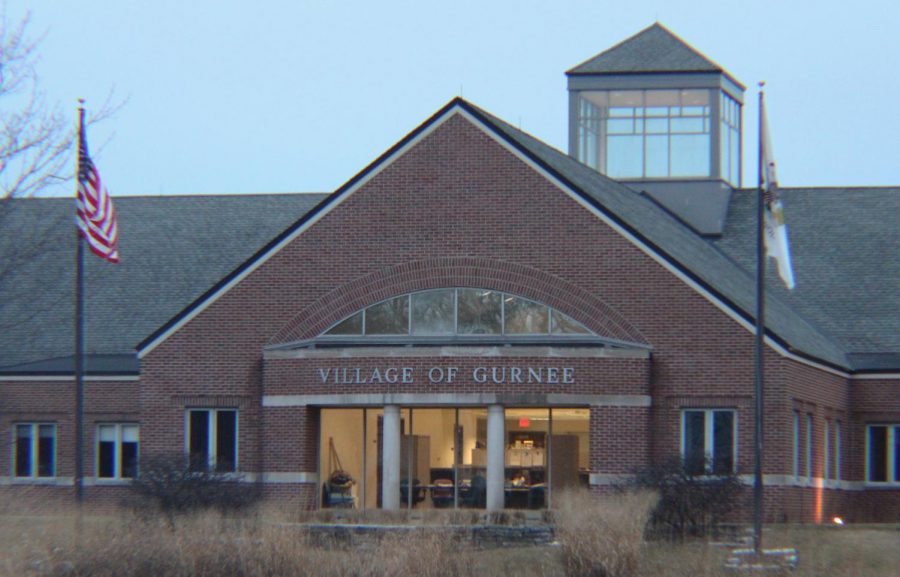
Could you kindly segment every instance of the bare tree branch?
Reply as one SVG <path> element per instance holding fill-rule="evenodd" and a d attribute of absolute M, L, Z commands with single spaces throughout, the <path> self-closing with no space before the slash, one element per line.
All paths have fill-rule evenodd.
<path fill-rule="evenodd" d="M 32 35 L 30 28 L 30 14 L 11 24 L 6 17 L 5 2 L 0 0 L 0 232 L 0 321 L 0 330 L 27 323 L 42 311 L 58 304 L 60 298 L 67 298 L 67 291 L 63 291 L 54 299 L 44 290 L 41 295 L 34 295 L 35 287 L 24 281 L 43 256 L 53 251 L 72 250 L 68 239 L 74 239 L 75 226 L 67 227 L 74 220 L 74 201 L 70 214 L 49 210 L 35 221 L 28 198 L 42 195 L 71 182 L 74 196 L 75 158 L 77 151 L 77 128 L 70 115 L 65 115 L 57 104 L 49 103 L 40 85 L 37 66 L 42 35 Z M 125 104 L 110 91 L 103 104 L 85 122 L 90 125 L 109 119 Z M 25 218 L 28 211 L 33 216 Z"/>

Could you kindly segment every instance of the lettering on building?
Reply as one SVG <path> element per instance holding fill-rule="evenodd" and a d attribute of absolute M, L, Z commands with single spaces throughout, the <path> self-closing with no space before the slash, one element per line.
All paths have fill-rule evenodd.
<path fill-rule="evenodd" d="M 484 384 L 575 384 L 575 367 L 545 366 L 479 366 L 463 371 L 457 366 L 436 366 L 417 371 L 415 367 L 382 367 L 364 368 L 360 367 L 316 368 L 317 376 L 322 384 L 413 384 L 425 382 L 432 384 L 450 384 L 461 382 Z"/>

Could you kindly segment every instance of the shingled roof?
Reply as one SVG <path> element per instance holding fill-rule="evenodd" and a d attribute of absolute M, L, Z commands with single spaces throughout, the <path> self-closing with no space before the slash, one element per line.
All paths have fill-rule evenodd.
<path fill-rule="evenodd" d="M 122 229 L 122 264 L 113 266 L 94 258 L 87 259 L 88 297 L 88 353 L 92 355 L 94 373 L 137 370 L 134 346 L 204 300 L 206 292 L 265 252 L 263 246 L 328 206 L 368 173 L 433 123 L 460 107 L 640 240 L 750 323 L 755 309 L 753 224 L 755 216 L 752 190 L 735 192 L 723 237 L 713 241 L 697 235 L 649 197 L 603 175 L 462 99 L 455 99 L 333 195 L 257 195 L 235 196 L 123 197 L 116 200 Z M 835 367 L 863 371 L 900 370 L 900 265 L 896 232 L 900 203 L 900 188 L 784 189 L 784 199 L 797 279 L 797 290 L 786 292 L 770 265 L 766 324 L 772 337 L 789 351 Z M 71 199 L 13 200 L 14 218 L 6 217 L 0 241 L 0 255 L 14 255 L 28 231 L 45 240 L 45 249 L 18 267 L 10 278 L 0 277 L 0 373 L 55 373 L 69 370 L 72 344 L 72 204 Z"/>
<path fill-rule="evenodd" d="M 707 58 L 661 24 L 656 23 L 642 31 L 569 70 L 566 74 L 573 75 L 620 74 L 672 72 L 724 72 L 723 68 Z"/>
<path fill-rule="evenodd" d="M 755 322 L 755 264 L 744 265 L 711 242 L 698 235 L 649 197 L 603 175 L 560 151 L 469 104 L 465 105 L 495 128 L 513 144 L 562 180 L 591 199 L 599 207 L 693 279 L 732 306 L 748 321 Z M 783 293 L 777 289 L 767 292 L 767 330 L 788 349 L 836 367 L 862 369 L 869 367 L 853 366 L 838 340 L 793 308 L 782 298 Z M 770 287 L 777 283 L 777 277 L 770 263 L 768 279 Z M 803 257 L 797 255 L 795 267 L 802 266 Z M 754 245 L 751 241 L 744 247 L 752 253 Z M 735 214 L 735 218 L 747 217 Z"/>
<path fill-rule="evenodd" d="M 120 247 L 121 263 L 113 266 L 89 255 L 85 260 L 88 373 L 132 372 L 137 368 L 135 345 L 156 329 L 323 199 L 324 194 L 291 194 L 287 195 L 251 195 L 120 197 L 115 199 L 121 233 Z M 47 198 L 43 199 L 14 199 L 3 204 L 0 252 L 7 263 L 15 265 L 10 274 L 0 274 L 0 373 L 71 373 L 73 344 L 74 246 L 74 204 L 71 198 Z M 36 247 L 36 254 L 28 255 L 29 247 Z"/>
<path fill-rule="evenodd" d="M 900 368 L 900 240 L 896 232 L 900 227 L 900 187 L 856 187 L 852 188 L 794 188 L 782 189 L 797 285 L 791 292 L 783 286 L 770 259 L 767 268 L 767 327 L 787 348 L 835 365 L 857 371 L 875 371 Z M 698 236 L 650 198 L 607 177 L 503 121 L 471 105 L 474 110 L 525 151 L 605 207 L 639 235 L 694 275 L 700 282 L 736 306 L 748 320 L 755 321 L 755 189 L 737 191 L 732 197 L 725 233 L 715 241 Z"/>
<path fill-rule="evenodd" d="M 770 290 L 809 320 L 832 335 L 849 356 L 851 367 L 874 369 L 889 367 L 900 368 L 900 257 L 900 239 L 898 235 L 900 211 L 900 187 L 831 187 L 827 188 L 780 188 L 789 235 L 796 280 L 796 288 L 788 292 L 772 273 Z M 725 233 L 714 244 L 749 271 L 754 265 L 756 190 L 738 191 L 732 198 Z"/>

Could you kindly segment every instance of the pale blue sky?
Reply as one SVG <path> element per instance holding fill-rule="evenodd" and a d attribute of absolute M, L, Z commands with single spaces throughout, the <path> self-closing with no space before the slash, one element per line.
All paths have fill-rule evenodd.
<path fill-rule="evenodd" d="M 900 185 L 900 37 L 900 3 L 894 0 L 822 1 L 759 0 L 632 1 L 390 1 L 78 0 L 7 0 L 7 18 L 13 20 L 32 10 L 32 33 L 45 33 L 38 70 L 48 97 L 73 113 L 78 96 L 98 107 L 110 87 L 130 101 L 115 117 L 89 134 L 93 149 L 109 141 L 94 157 L 113 195 L 333 191 L 457 94 L 558 148 L 566 149 L 567 115 L 566 70 L 659 20 L 748 86 L 744 117 L 745 187 L 756 170 L 756 82 L 766 79 L 768 111 L 782 186 Z"/>

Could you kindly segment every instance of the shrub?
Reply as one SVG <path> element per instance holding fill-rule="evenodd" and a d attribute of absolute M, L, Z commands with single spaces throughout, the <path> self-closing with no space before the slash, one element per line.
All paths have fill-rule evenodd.
<path fill-rule="evenodd" d="M 644 532 L 657 498 L 650 491 L 632 491 L 614 495 L 596 496 L 585 490 L 559 492 L 554 498 L 553 515 L 557 537 L 561 546 L 561 555 L 565 573 L 569 577 L 632 577 L 637 574 Z"/>
<path fill-rule="evenodd" d="M 224 512 L 243 509 L 255 503 L 259 496 L 259 489 L 256 484 L 244 483 L 238 474 L 212 471 L 205 467 L 192 466 L 187 457 L 181 453 L 150 456 L 141 460 L 139 473 L 131 485 L 131 490 L 139 496 L 138 503 L 142 505 L 149 504 L 157 508 L 171 520 L 175 514 L 205 509 L 214 509 Z"/>
<path fill-rule="evenodd" d="M 704 467 L 688 467 L 680 458 L 659 463 L 639 472 L 624 488 L 631 490 L 637 488 L 655 491 L 659 496 L 659 501 L 653 511 L 650 524 L 654 535 L 682 539 L 687 536 L 704 536 L 710 534 L 735 511 L 744 486 L 736 473 L 720 475 L 698 474 L 694 471 L 703 471 Z"/>

